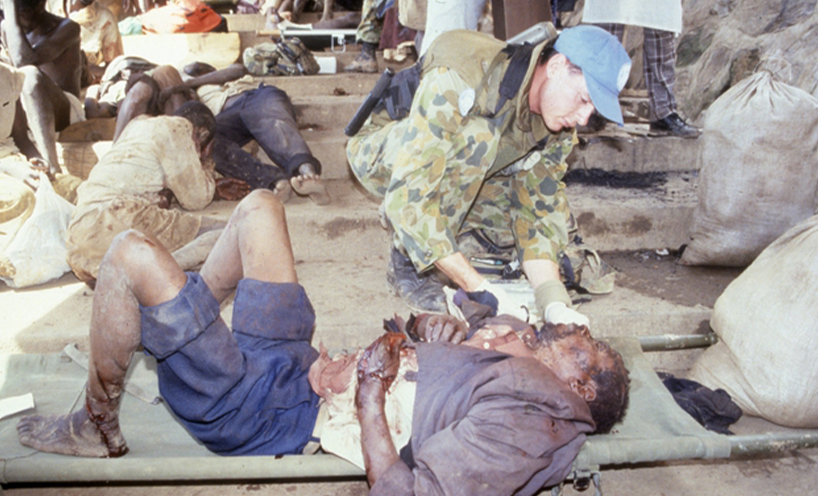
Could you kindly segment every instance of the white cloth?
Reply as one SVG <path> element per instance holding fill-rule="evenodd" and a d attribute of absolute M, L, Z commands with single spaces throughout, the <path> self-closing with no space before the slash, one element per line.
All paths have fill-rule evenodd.
<path fill-rule="evenodd" d="M 328 419 L 320 428 L 321 447 L 326 451 L 347 460 L 361 468 L 365 469 L 361 442 L 361 431 L 355 401 L 358 382 L 354 367 L 363 351 L 359 351 L 352 362 L 353 368 L 348 385 L 342 391 L 325 390 L 319 392 L 325 403 Z M 385 414 L 391 437 L 396 448 L 400 449 L 408 443 L 411 438 L 413 412 L 417 382 L 407 379 L 407 374 L 413 375 L 417 373 L 417 360 L 414 350 L 407 349 L 402 351 L 401 361 L 397 377 L 386 393 Z"/>
<path fill-rule="evenodd" d="M 445 32 L 458 29 L 475 30 L 481 17 L 486 0 L 428 0 L 427 7 L 426 24 L 420 55 L 424 55 L 427 49 L 438 36 Z"/>
<path fill-rule="evenodd" d="M 0 140 L 7 138 L 11 135 L 16 106 L 16 102 L 22 89 L 25 75 L 10 65 L 0 62 Z"/>
<path fill-rule="evenodd" d="M 679 34 L 682 30 L 682 9 L 681 0 L 585 0 L 582 22 L 592 24 L 611 23 L 638 26 L 673 32 Z"/>

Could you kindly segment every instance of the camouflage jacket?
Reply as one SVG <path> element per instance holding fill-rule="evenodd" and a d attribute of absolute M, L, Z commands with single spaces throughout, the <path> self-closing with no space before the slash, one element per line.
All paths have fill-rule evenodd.
<path fill-rule="evenodd" d="M 561 179 L 566 171 L 565 160 L 576 140 L 574 131 L 550 134 L 539 115 L 530 114 L 528 99 L 532 76 L 544 44 L 536 46 L 519 92 L 496 112 L 500 82 L 508 63 L 505 56 L 498 56 L 505 43 L 475 32 L 451 32 L 440 36 L 432 45 L 423 60 L 420 85 L 415 93 L 409 116 L 399 121 L 391 121 L 385 111 L 374 113 L 347 146 L 348 160 L 355 175 L 370 192 L 384 198 L 385 214 L 395 231 L 396 243 L 404 248 L 419 271 L 439 260 L 458 251 L 456 237 L 459 232 L 475 225 L 501 227 L 514 235 L 521 260 L 544 258 L 554 260 L 567 242 L 566 224 L 568 212 Z M 473 206 L 487 204 L 484 191 L 490 191 L 501 211 L 490 212 L 493 218 L 476 219 Z"/>

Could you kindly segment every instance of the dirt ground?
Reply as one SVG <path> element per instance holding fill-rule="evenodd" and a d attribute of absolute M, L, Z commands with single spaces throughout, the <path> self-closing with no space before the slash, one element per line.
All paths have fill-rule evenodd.
<path fill-rule="evenodd" d="M 642 294 L 654 296 L 678 305 L 691 306 L 699 304 L 712 308 L 717 298 L 724 290 L 743 270 L 738 268 L 685 266 L 678 263 L 680 253 L 676 251 L 636 251 L 606 252 L 601 254 L 603 260 L 617 270 L 616 286 L 632 289 Z"/>

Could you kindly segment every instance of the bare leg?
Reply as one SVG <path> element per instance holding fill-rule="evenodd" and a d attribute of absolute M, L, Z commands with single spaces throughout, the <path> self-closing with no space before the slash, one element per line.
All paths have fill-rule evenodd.
<path fill-rule="evenodd" d="M 113 141 L 115 142 L 128 123 L 138 116 L 149 113 L 149 103 L 154 94 L 154 88 L 148 84 L 140 81 L 134 84 L 120 104 Z M 175 87 L 185 87 L 178 70 L 171 66 L 161 66 L 156 68 L 151 76 L 158 86 L 160 91 Z M 175 110 L 184 103 L 190 100 L 189 96 L 181 92 L 173 92 L 161 108 L 165 115 L 172 115 Z"/>
<path fill-rule="evenodd" d="M 70 414 L 54 417 L 31 416 L 23 418 L 17 426 L 21 444 L 44 451 L 75 456 L 102 457 L 121 456 L 128 451 L 118 423 L 119 406 L 125 376 L 132 357 L 141 340 L 139 305 L 155 306 L 173 299 L 186 284 L 186 275 L 160 243 L 132 229 L 116 237 L 101 265 L 94 297 L 91 330 L 91 352 L 86 408 Z M 237 207 L 200 273 L 216 299 L 221 302 L 232 292 L 243 277 L 269 282 L 297 282 L 283 205 L 270 191 L 258 190 L 248 195 Z"/>
<path fill-rule="evenodd" d="M 186 245 L 173 252 L 172 256 L 183 270 L 187 271 L 199 269 L 208 256 L 219 237 L 221 233 L 220 229 L 203 232 L 192 241 Z"/>
<path fill-rule="evenodd" d="M 54 172 L 60 172 L 60 165 L 56 145 L 56 132 L 62 130 L 70 124 L 70 105 L 68 99 L 59 87 L 47 76 L 34 66 L 26 66 L 21 69 L 25 74 L 25 81 L 20 97 L 27 121 L 28 127 L 31 130 L 38 152 L 49 161 Z"/>
<path fill-rule="evenodd" d="M 148 105 L 153 93 L 153 88 L 148 84 L 141 82 L 137 82 L 130 89 L 122 101 L 117 115 L 115 131 L 113 138 L 113 142 L 115 142 L 129 122 L 138 116 L 146 114 L 148 110 Z"/>
<path fill-rule="evenodd" d="M 159 242 L 131 229 L 116 237 L 101 264 L 94 295 L 90 339 L 91 343 L 88 384 L 86 390 L 86 404 L 84 408 L 67 415 L 53 417 L 33 416 L 23 418 L 17 427 L 21 444 L 43 451 L 84 457 L 115 457 L 124 455 L 128 450 L 118 424 L 119 407 L 125 376 L 134 352 L 140 344 L 141 334 L 139 303 L 150 307 L 174 298 L 186 283 L 186 276 L 167 251 Z"/>
<path fill-rule="evenodd" d="M 316 174 L 311 164 L 302 164 L 298 170 L 298 175 L 292 177 L 291 180 L 292 187 L 298 195 L 309 196 L 312 201 L 319 205 L 326 205 L 330 203 L 331 199 L 326 187 L 320 180 L 320 176 Z"/>
<path fill-rule="evenodd" d="M 222 301 L 234 290 L 240 279 L 249 278 L 265 282 L 298 282 L 283 205 L 271 191 L 260 189 L 252 192 L 240 202 L 218 241 L 213 248 L 200 273 L 216 299 Z"/>

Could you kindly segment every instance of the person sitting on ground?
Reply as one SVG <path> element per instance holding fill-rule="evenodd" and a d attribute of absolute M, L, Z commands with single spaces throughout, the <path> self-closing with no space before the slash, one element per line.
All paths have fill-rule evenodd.
<path fill-rule="evenodd" d="M 48 166 L 38 159 L 29 159 L 19 152 L 13 141 L 11 135 L 16 109 L 15 103 L 18 98 L 23 85 L 24 75 L 9 65 L 0 62 L 0 141 L 0 280 L 13 281 L 18 271 L 5 252 L 27 219 L 33 214 L 36 203 L 35 191 L 40 187 L 41 172 L 48 174 Z M 72 203 L 76 200 L 76 191 L 81 179 L 69 174 L 60 174 L 47 176 L 56 193 Z"/>
<path fill-rule="evenodd" d="M 48 163 L 49 170 L 53 175 L 62 171 L 56 146 L 56 133 L 73 123 L 85 119 L 80 99 L 81 70 L 80 25 L 68 19 L 46 12 L 46 0 L 1 0 L 5 18 L 1 26 L 3 41 L 13 65 L 25 74 L 25 82 L 17 107 L 12 135 L 17 146 L 28 158 L 45 159 Z M 29 139 L 29 130 L 33 136 L 34 142 Z"/>
<path fill-rule="evenodd" d="M 126 455 L 128 448 L 119 423 L 119 411 L 127 368 L 140 344 L 156 358 L 160 392 L 178 420 L 207 448 L 222 455 L 273 455 L 302 453 L 319 430 L 322 402 L 310 385 L 311 368 L 320 354 L 309 345 L 316 317 L 305 290 L 298 282 L 283 205 L 269 190 L 256 190 L 239 203 L 199 273 L 185 273 L 168 250 L 153 237 L 133 230 L 120 234 L 111 245 L 100 268 L 90 329 L 90 364 L 84 409 L 58 417 L 27 416 L 17 425 L 20 443 L 44 451 L 74 456 L 111 457 Z M 560 325 L 547 327 L 525 355 L 517 356 L 476 346 L 461 346 L 465 324 L 447 316 L 421 315 L 414 329 L 420 339 L 411 349 L 402 346 L 404 334 L 389 332 L 376 340 L 357 363 L 357 405 L 362 434 L 362 454 L 374 494 L 396 494 L 395 488 L 410 492 L 433 481 L 446 493 L 485 494 L 532 493 L 541 486 L 557 484 L 565 477 L 588 432 L 606 432 L 623 416 L 628 396 L 628 376 L 618 353 L 591 337 L 586 328 Z M 414 407 L 411 447 L 414 469 L 410 471 L 392 446 L 381 408 L 401 355 L 412 356 L 417 365 Z M 231 331 L 220 316 L 220 303 L 235 292 Z"/>
<path fill-rule="evenodd" d="M 117 57 L 124 54 L 124 50 L 121 35 L 118 28 L 117 20 L 112 12 L 97 0 L 73 0 L 69 8 L 69 18 L 81 26 L 81 48 L 85 55 L 89 69 L 89 80 L 90 84 L 98 83 L 102 76 L 106 67 Z"/>
<path fill-rule="evenodd" d="M 174 197 L 183 209 L 193 211 L 204 209 L 213 199 L 236 200 L 246 195 L 250 187 L 241 181 L 230 178 L 215 180 L 209 162 L 216 121 L 209 109 L 200 102 L 188 102 L 180 107 L 173 116 L 139 117 L 131 122 L 117 141 L 92 170 L 88 178 L 78 189 L 78 200 L 68 231 L 68 263 L 79 279 L 91 283 L 97 276 L 100 262 L 114 237 L 119 233 L 132 228 L 151 235 L 172 251 L 184 268 L 190 269 L 201 264 L 218 236 L 218 231 L 225 222 L 169 208 Z"/>

